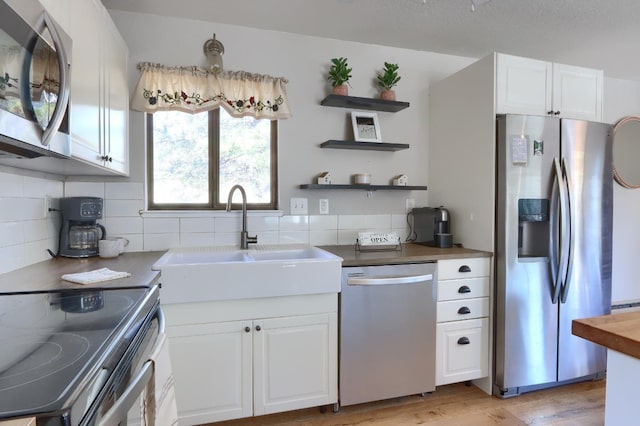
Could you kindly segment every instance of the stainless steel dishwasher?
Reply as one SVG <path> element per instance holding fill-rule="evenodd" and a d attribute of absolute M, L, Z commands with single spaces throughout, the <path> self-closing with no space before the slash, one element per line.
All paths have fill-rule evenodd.
<path fill-rule="evenodd" d="M 432 280 L 436 269 L 435 263 L 353 267 L 344 267 L 342 271 L 342 290 L 340 298 L 340 356 L 339 401 L 342 406 L 428 392 L 435 390 L 436 290 Z"/>

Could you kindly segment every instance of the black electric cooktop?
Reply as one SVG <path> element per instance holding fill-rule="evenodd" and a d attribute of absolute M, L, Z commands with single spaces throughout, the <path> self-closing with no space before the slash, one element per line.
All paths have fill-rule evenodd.
<path fill-rule="evenodd" d="M 82 396 L 91 402 L 91 395 L 99 391 L 105 380 L 100 374 L 105 374 L 104 364 L 109 356 L 117 356 L 119 340 L 128 321 L 139 308 L 149 288 L 131 288 L 127 289 L 109 289 L 73 290 L 38 293 L 28 293 L 0 294 L 0 419 L 25 415 L 35 415 L 63 410 Z"/>

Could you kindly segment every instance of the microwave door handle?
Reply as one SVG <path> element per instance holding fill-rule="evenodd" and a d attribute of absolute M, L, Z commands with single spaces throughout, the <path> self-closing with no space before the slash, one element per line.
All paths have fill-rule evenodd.
<path fill-rule="evenodd" d="M 65 48 L 56 23 L 52 19 L 48 13 L 44 11 L 44 23 L 50 33 L 58 56 L 59 72 L 60 75 L 58 99 L 52 115 L 47 127 L 43 133 L 42 144 L 47 147 L 51 140 L 60 127 L 68 105 L 70 88 L 69 87 L 69 75 L 67 67 L 68 62 Z"/>
<path fill-rule="evenodd" d="M 117 424 L 126 418 L 128 412 L 131 408 L 138 400 L 143 390 L 150 381 L 153 371 L 153 361 L 150 360 L 145 363 L 118 400 L 114 404 L 96 424 L 99 426 L 107 426 Z"/>
<path fill-rule="evenodd" d="M 564 237 L 565 243 L 565 249 L 567 253 L 566 267 L 565 267 L 563 283 L 561 291 L 560 302 L 565 303 L 567 299 L 572 277 L 572 273 L 574 257 L 575 235 L 575 209 L 572 202 L 574 197 L 572 196 L 573 188 L 566 162 L 563 157 L 562 164 L 562 170 L 566 186 L 567 198 L 567 208 L 568 228 L 569 235 Z"/>
<path fill-rule="evenodd" d="M 559 240 L 558 235 L 559 231 L 560 197 L 560 191 L 559 189 L 561 176 L 560 169 L 557 158 L 554 158 L 554 175 L 551 195 L 550 206 L 549 241 L 549 266 L 551 277 L 551 291 L 552 303 L 557 303 L 559 292 L 558 280 L 559 270 L 559 257 L 558 253 L 559 247 Z"/>
<path fill-rule="evenodd" d="M 390 285 L 407 284 L 411 284 L 433 280 L 433 274 L 423 274 L 425 275 L 409 276 L 388 277 L 380 278 L 348 278 L 347 283 L 349 285 L 371 286 L 376 285 Z"/>

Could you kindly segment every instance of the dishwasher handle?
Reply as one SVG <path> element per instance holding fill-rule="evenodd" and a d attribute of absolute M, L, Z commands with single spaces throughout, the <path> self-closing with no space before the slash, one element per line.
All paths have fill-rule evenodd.
<path fill-rule="evenodd" d="M 387 285 L 410 284 L 418 283 L 433 280 L 433 274 L 425 274 L 423 275 L 390 277 L 378 278 L 352 277 L 348 278 L 347 283 L 349 285 L 371 286 L 378 285 Z"/>

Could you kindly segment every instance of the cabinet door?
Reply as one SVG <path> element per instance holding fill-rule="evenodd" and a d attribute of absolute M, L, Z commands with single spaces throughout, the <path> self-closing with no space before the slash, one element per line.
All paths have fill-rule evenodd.
<path fill-rule="evenodd" d="M 70 34 L 73 40 L 73 45 L 70 96 L 70 130 L 72 141 L 72 156 L 93 163 L 100 163 L 102 154 L 101 148 L 102 144 L 101 135 L 103 123 L 101 115 L 101 90 L 103 83 L 101 70 L 102 56 L 102 44 L 100 35 L 103 24 L 102 6 L 98 0 L 70 0 L 71 8 L 71 15 Z"/>
<path fill-rule="evenodd" d="M 254 415 L 259 415 L 329 404 L 337 402 L 337 315 L 332 313 L 314 315 L 267 319 L 254 322 Z"/>
<path fill-rule="evenodd" d="M 552 100 L 552 66 L 550 62 L 501 54 L 497 54 L 496 72 L 496 113 L 501 114 L 511 113 L 518 114 L 526 114 L 545 115 L 551 110 Z"/>
<path fill-rule="evenodd" d="M 169 337 L 171 361 L 174 378 L 177 407 L 181 425 L 192 425 L 250 416 L 252 415 L 252 396 L 251 321 L 234 321 L 232 322 L 200 324 L 168 327 L 167 332 Z"/>
<path fill-rule="evenodd" d="M 553 64 L 553 111 L 560 111 L 560 117 L 567 118 L 581 119 L 593 121 L 602 121 L 603 85 L 603 71 L 588 68 L 559 64 Z"/>
<path fill-rule="evenodd" d="M 489 364 L 488 359 L 488 318 L 478 319 L 437 324 L 436 341 L 436 386 L 486 377 L 488 373 Z"/>
<path fill-rule="evenodd" d="M 129 95 L 126 72 L 128 61 L 128 48 L 105 10 L 104 40 L 104 50 L 103 61 L 105 81 L 103 113 L 104 117 L 104 132 L 102 136 L 104 141 L 104 155 L 109 159 L 104 162 L 105 167 L 125 175 L 129 175 L 128 146 L 128 123 Z"/>

